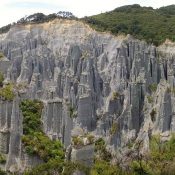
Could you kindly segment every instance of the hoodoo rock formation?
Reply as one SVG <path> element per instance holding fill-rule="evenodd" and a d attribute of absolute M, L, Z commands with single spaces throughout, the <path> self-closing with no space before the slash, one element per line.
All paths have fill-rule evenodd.
<path fill-rule="evenodd" d="M 116 37 L 108 33 L 100 33 L 95 31 L 85 24 L 75 20 L 56 19 L 50 22 L 39 24 L 35 24 L 17 25 L 11 28 L 9 32 L 0 35 L 0 51 L 5 55 L 0 60 L 0 70 L 4 76 L 4 87 L 8 84 L 15 84 L 13 89 L 15 97 L 11 100 L 1 98 L 0 103 L 0 152 L 6 156 L 6 163 L 0 166 L 4 169 L 11 171 L 22 171 L 28 167 L 32 167 L 42 162 L 38 157 L 30 156 L 25 153 L 21 139 L 23 133 L 22 124 L 23 118 L 20 106 L 20 102 L 25 99 L 40 99 L 44 105 L 42 112 L 43 131 L 53 140 L 61 140 L 67 150 L 67 158 L 84 162 L 91 165 L 93 159 L 94 147 L 87 135 L 89 134 L 96 138 L 103 137 L 108 146 L 109 150 L 114 153 L 121 148 L 123 148 L 133 140 L 143 140 L 144 144 L 144 151 L 149 150 L 149 139 L 150 135 L 160 133 L 164 139 L 167 139 L 172 131 L 175 131 L 175 45 L 169 41 L 158 47 L 150 45 L 143 41 L 138 40 L 129 35 Z M 74 146 L 72 139 L 78 136 L 82 138 L 82 146 Z"/>

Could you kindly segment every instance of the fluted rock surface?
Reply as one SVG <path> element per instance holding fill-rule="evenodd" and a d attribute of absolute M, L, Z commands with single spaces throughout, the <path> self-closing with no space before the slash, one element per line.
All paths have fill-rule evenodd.
<path fill-rule="evenodd" d="M 40 160 L 31 161 L 24 155 L 20 138 L 22 134 L 22 115 L 19 106 L 20 101 L 25 98 L 38 99 L 42 100 L 44 104 L 44 108 L 42 114 L 42 119 L 45 133 L 52 139 L 60 139 L 67 148 L 71 143 L 71 136 L 75 133 L 77 128 L 81 128 L 84 133 L 92 132 L 95 137 L 104 137 L 112 151 L 117 147 L 126 146 L 130 140 L 142 138 L 145 142 L 145 148 L 148 148 L 149 136 L 150 133 L 161 133 L 175 131 L 175 99 L 174 94 L 175 72 L 175 46 L 171 43 L 167 43 L 157 48 L 142 41 L 137 40 L 128 35 L 127 37 L 120 36 L 116 37 L 106 33 L 99 33 L 95 31 L 88 26 L 80 22 L 71 20 L 54 20 L 54 21 L 41 24 L 18 25 L 12 28 L 8 33 L 0 35 L 0 49 L 7 58 L 0 61 L 1 72 L 4 74 L 6 83 L 11 82 L 22 86 L 24 88 L 18 90 L 17 96 L 12 102 L 4 101 L 0 101 L 0 152 L 7 154 L 7 161 L 5 166 L 6 170 L 17 171 L 24 169 L 23 165 L 31 167 L 40 162 Z M 151 89 L 153 85 L 157 85 L 157 88 Z M 78 151 L 82 153 L 83 149 Z M 79 159 L 76 155 L 74 158 Z"/>

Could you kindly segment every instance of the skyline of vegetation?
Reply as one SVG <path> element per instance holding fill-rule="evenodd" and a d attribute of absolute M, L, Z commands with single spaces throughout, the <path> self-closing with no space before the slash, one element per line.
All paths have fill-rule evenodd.
<path fill-rule="evenodd" d="M 135 5 L 130 5 L 124 6 L 117 8 L 112 11 L 96 15 L 89 17 L 85 17 L 84 20 L 92 27 L 96 30 L 101 32 L 108 31 L 115 35 L 122 34 L 130 34 L 138 39 L 143 40 L 144 40 L 148 43 L 152 43 L 156 45 L 157 46 L 163 43 L 167 39 L 172 40 L 170 41 L 175 41 L 175 5 L 165 6 L 167 7 L 162 7 L 158 9 L 154 9 L 151 7 L 142 7 L 137 4 L 133 4 Z"/>

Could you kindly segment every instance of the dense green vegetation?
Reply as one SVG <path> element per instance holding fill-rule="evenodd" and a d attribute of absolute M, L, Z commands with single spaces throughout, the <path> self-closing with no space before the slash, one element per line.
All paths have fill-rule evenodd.
<path fill-rule="evenodd" d="M 64 165 L 64 169 L 62 173 L 62 175 L 71 175 L 77 170 L 78 170 L 82 172 L 86 175 L 89 175 L 90 173 L 90 168 L 81 164 L 77 162 L 65 162 Z"/>
<path fill-rule="evenodd" d="M 63 162 L 55 161 L 56 160 L 52 160 L 46 163 L 42 163 L 44 164 L 39 165 L 31 170 L 26 171 L 24 174 L 25 175 L 51 175 L 56 173 L 59 172 L 59 173 L 62 172 L 64 164 L 63 166 Z"/>
<path fill-rule="evenodd" d="M 175 158 L 175 136 L 173 135 L 169 141 L 161 141 L 160 136 L 152 136 L 150 140 L 150 152 L 146 155 L 142 155 L 141 150 L 143 146 L 143 141 L 134 142 L 132 145 L 132 149 L 134 148 L 135 152 L 134 157 L 130 161 L 129 168 L 128 166 L 127 171 L 122 170 L 120 166 L 111 164 L 112 157 L 111 153 L 107 150 L 105 141 L 101 138 L 95 141 L 95 150 L 94 165 L 90 168 L 76 162 L 68 162 L 64 160 L 64 149 L 60 142 L 51 140 L 43 133 L 42 128 L 41 117 L 41 113 L 43 106 L 42 102 L 35 100 L 24 100 L 21 104 L 21 109 L 24 117 L 23 122 L 23 131 L 24 135 L 22 139 L 26 152 L 31 155 L 38 155 L 45 163 L 42 164 L 24 173 L 26 175 L 39 175 L 37 174 L 51 175 L 55 174 L 70 175 L 77 170 L 79 170 L 85 173 L 85 175 L 166 175 L 174 175 L 175 169 L 175 163 L 173 163 Z M 89 136 L 93 141 L 94 143 L 94 137 Z M 153 111 L 151 115 L 153 116 L 156 113 Z M 74 142 L 80 142 L 75 139 Z"/>
<path fill-rule="evenodd" d="M 23 134 L 25 135 L 29 135 L 30 133 L 41 132 L 42 132 L 42 126 L 40 118 L 41 118 L 41 112 L 43 107 L 42 102 L 41 102 L 37 100 L 31 101 L 33 100 L 24 100 L 23 102 L 22 100 L 20 107 L 22 111 L 23 117 L 24 117 L 23 120 Z"/>
<path fill-rule="evenodd" d="M 175 173 L 175 162 L 174 164 L 175 156 L 175 138 L 174 134 L 169 141 L 161 141 L 160 136 L 158 135 L 154 136 L 153 136 L 150 143 L 150 151 L 151 149 L 149 164 L 152 174 L 161 174 L 174 175 Z"/>
<path fill-rule="evenodd" d="M 117 167 L 119 166 L 113 165 L 112 165 L 108 162 L 101 160 L 97 160 L 91 170 L 90 175 L 124 175 L 124 172 L 122 172 L 121 168 Z"/>
<path fill-rule="evenodd" d="M 145 155 L 142 155 L 140 150 L 143 144 L 143 142 L 141 143 L 139 147 L 136 146 L 137 155 L 133 160 L 131 163 L 131 174 L 136 175 L 175 175 L 175 162 L 174 164 L 175 156 L 175 137 L 173 134 L 169 141 L 162 141 L 160 136 L 158 135 L 154 135 L 156 136 L 152 136 L 150 140 L 150 150 L 149 154 Z"/>
<path fill-rule="evenodd" d="M 112 165 L 110 162 L 111 158 L 105 153 L 104 155 L 102 154 L 106 148 L 104 140 L 102 139 L 97 140 L 95 144 L 95 149 L 96 155 L 99 150 L 100 152 L 98 159 L 96 157 L 94 165 L 91 169 L 90 175 L 143 175 L 175 175 L 175 162 L 174 164 L 175 156 L 175 135 L 172 135 L 172 136 L 169 141 L 162 141 L 159 135 L 156 135 L 151 137 L 150 142 L 150 152 L 145 155 L 141 154 L 141 150 L 143 146 L 143 141 L 138 142 L 140 141 L 134 143 L 135 155 L 131 160 L 129 169 L 125 171 L 120 168 L 120 167 L 116 165 Z"/>
<path fill-rule="evenodd" d="M 42 164 L 34 168 L 30 171 L 27 171 L 23 174 L 26 175 L 40 175 L 38 174 L 45 175 L 52 175 L 60 173 L 60 175 L 72 175 L 72 173 L 73 173 L 77 170 L 81 171 L 85 173 L 85 175 L 89 175 L 90 171 L 90 168 L 87 167 L 81 164 L 73 162 L 61 162 L 57 160 L 52 160 L 47 163 L 43 164 Z"/>
<path fill-rule="evenodd" d="M 33 100 L 24 100 L 21 104 L 21 108 L 23 115 L 23 132 L 24 136 L 22 137 L 22 141 L 25 147 L 26 152 L 30 155 L 34 155 L 34 154 L 38 155 L 41 159 L 47 162 L 52 159 L 62 161 L 60 160 L 64 160 L 64 150 L 62 144 L 58 141 L 53 141 L 48 138 L 43 132 L 40 118 L 43 105 L 41 101 L 36 100 L 32 101 Z"/>
<path fill-rule="evenodd" d="M 109 31 L 115 35 L 120 34 L 130 34 L 134 36 L 139 39 L 143 39 L 147 41 L 149 43 L 153 43 L 156 45 L 158 45 L 164 42 L 167 38 L 173 41 L 175 41 L 175 5 L 168 6 L 166 7 L 162 7 L 158 9 L 154 9 L 151 7 L 141 7 L 140 5 L 136 4 L 135 5 L 131 5 L 119 7 L 112 11 L 104 13 L 90 17 L 85 17 L 84 20 L 98 31 Z"/>

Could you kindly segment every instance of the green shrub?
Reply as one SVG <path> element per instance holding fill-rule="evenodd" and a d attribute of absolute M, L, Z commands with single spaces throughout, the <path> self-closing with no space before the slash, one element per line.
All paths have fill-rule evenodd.
<path fill-rule="evenodd" d="M 49 162 L 39 165 L 31 170 L 26 171 L 24 174 L 25 175 L 40 175 L 38 174 L 45 175 L 58 175 L 56 174 L 65 175 L 70 175 L 77 170 L 81 171 L 82 172 L 86 174 L 84 175 L 89 175 L 90 168 L 87 167 L 77 162 L 68 162 L 70 161 L 64 162 L 56 160 L 50 160 Z"/>
<path fill-rule="evenodd" d="M 57 161 L 59 160 L 50 160 L 46 163 L 44 163 L 35 167 L 30 170 L 26 170 L 24 173 L 24 175 L 46 175 L 59 174 L 63 171 L 64 163 L 62 162 Z"/>
<path fill-rule="evenodd" d="M 2 100 L 6 100 L 11 101 L 14 99 L 15 95 L 13 91 L 13 85 L 11 84 L 8 85 L 4 86 L 6 87 L 0 88 L 0 96 Z"/>
<path fill-rule="evenodd" d="M 151 96 L 147 96 L 148 102 L 149 103 L 153 103 L 153 97 Z"/>
<path fill-rule="evenodd" d="M 156 160 L 156 159 L 162 161 L 172 161 L 175 157 L 175 137 L 173 134 L 170 140 L 168 141 L 163 141 L 165 142 L 161 141 L 161 140 L 159 135 L 155 135 L 157 136 L 152 136 L 150 143 L 150 147 L 152 158 Z"/>
<path fill-rule="evenodd" d="M 105 147 L 105 142 L 102 138 L 98 138 L 100 139 L 96 140 L 95 145 L 95 151 L 97 152 L 99 150 L 103 150 Z"/>
<path fill-rule="evenodd" d="M 112 100 L 115 100 L 119 98 L 120 96 L 121 95 L 117 92 L 113 92 L 112 95 Z"/>
<path fill-rule="evenodd" d="M 34 155 L 35 154 L 39 156 L 40 158 L 46 162 L 47 162 L 51 159 L 57 160 L 64 160 L 64 150 L 60 141 L 54 141 L 50 140 L 50 138 L 43 133 L 41 132 L 34 132 L 33 134 L 29 135 L 23 136 L 22 141 L 25 147 L 26 152 L 30 155 Z"/>
<path fill-rule="evenodd" d="M 133 162 L 132 160 L 131 167 L 133 172 L 132 173 L 132 174 L 137 175 L 154 175 L 152 172 L 151 168 L 148 163 L 143 160 L 140 162 L 139 162 L 135 160 Z"/>
<path fill-rule="evenodd" d="M 64 172 L 63 170 L 62 175 L 71 175 L 72 174 L 77 170 L 84 173 L 85 175 L 89 175 L 90 171 L 90 168 L 86 166 L 81 164 L 78 162 L 65 162 L 64 165 Z"/>
<path fill-rule="evenodd" d="M 112 165 L 108 162 L 100 160 L 97 160 L 93 166 L 90 172 L 90 175 L 121 175 L 122 173 L 121 168 L 117 167 L 119 166 L 113 165 Z"/>
<path fill-rule="evenodd" d="M 150 150 L 149 163 L 152 168 L 153 174 L 163 175 L 165 174 L 169 175 L 173 175 L 174 173 L 174 169 L 175 149 L 175 138 L 174 134 L 173 134 L 169 141 L 162 141 L 160 135 L 155 135 L 151 137 L 150 142 Z"/>
<path fill-rule="evenodd" d="M 72 142 L 74 146 L 78 148 L 84 145 L 83 143 L 83 139 L 77 136 L 76 137 L 72 137 Z"/>
<path fill-rule="evenodd" d="M 23 131 L 24 135 L 27 135 L 34 132 L 42 132 L 42 126 L 40 118 L 41 120 L 41 114 L 43 106 L 42 102 L 41 102 L 37 100 L 24 100 L 23 102 L 22 100 L 20 107 L 22 111 L 23 117 Z"/>

